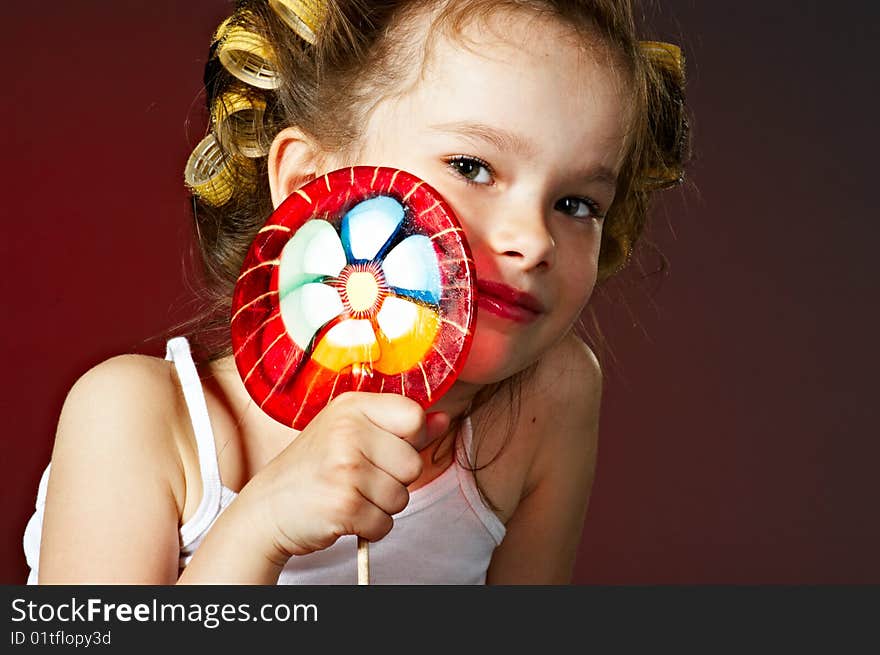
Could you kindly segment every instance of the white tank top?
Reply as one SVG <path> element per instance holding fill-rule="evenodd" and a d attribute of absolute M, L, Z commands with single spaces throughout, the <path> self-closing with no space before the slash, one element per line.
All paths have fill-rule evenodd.
<path fill-rule="evenodd" d="M 395 526 L 382 540 L 370 544 L 370 584 L 484 584 L 492 553 L 507 531 L 499 518 L 482 502 L 471 471 L 458 462 L 469 460 L 472 438 L 471 422 L 465 419 L 457 441 L 457 455 L 451 465 L 436 479 L 412 492 L 407 507 L 393 516 Z M 237 494 L 222 484 L 216 456 L 216 447 L 201 383 L 186 338 L 178 337 L 168 341 L 166 359 L 174 361 L 196 437 L 203 488 L 202 500 L 194 515 L 180 527 L 180 569 L 186 566 L 217 518 L 236 498 Z M 290 558 L 279 578 L 279 584 L 357 584 L 356 536 L 349 535 L 339 538 L 330 548 L 307 555 Z M 50 464 L 46 469 L 39 484 L 35 512 L 28 523 L 24 535 L 24 551 L 30 571 L 27 584 L 37 584 L 41 532 Z"/>

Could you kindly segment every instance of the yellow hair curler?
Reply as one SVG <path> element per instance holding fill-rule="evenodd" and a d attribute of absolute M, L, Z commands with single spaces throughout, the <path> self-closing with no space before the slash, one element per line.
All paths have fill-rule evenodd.
<path fill-rule="evenodd" d="M 234 144 L 237 151 L 246 157 L 255 158 L 261 157 L 269 153 L 263 130 L 263 121 L 266 105 L 264 100 L 257 98 L 250 98 L 234 91 L 229 91 L 216 100 L 213 105 L 211 118 L 215 133 L 220 142 L 229 147 Z"/>
<path fill-rule="evenodd" d="M 641 41 L 639 45 L 645 57 L 666 80 L 665 85 L 672 94 L 679 108 L 680 116 L 676 126 L 664 128 L 662 138 L 670 149 L 675 152 L 676 160 L 672 166 L 664 160 L 657 161 L 645 170 L 641 181 L 643 189 L 656 190 L 670 187 L 681 183 L 685 177 L 681 162 L 686 153 L 689 128 L 686 115 L 683 110 L 683 98 L 682 91 L 685 81 L 685 61 L 680 47 L 670 43 L 654 41 Z"/>
<path fill-rule="evenodd" d="M 230 26 L 225 29 L 222 41 L 218 49 L 218 57 L 226 70 L 240 80 L 255 87 L 267 90 L 274 90 L 281 84 L 274 63 L 274 54 L 271 48 L 262 37 L 239 26 Z"/>
<path fill-rule="evenodd" d="M 669 72 L 675 75 L 680 83 L 684 81 L 684 58 L 681 50 L 679 46 L 665 42 L 649 41 L 641 41 L 639 44 L 642 51 L 649 60 L 661 66 Z"/>
<path fill-rule="evenodd" d="M 218 26 L 213 35 L 211 41 L 212 44 L 221 41 L 224 37 L 231 23 L 233 16 L 229 16 Z"/>
<path fill-rule="evenodd" d="M 284 22 L 302 38 L 310 44 L 314 44 L 318 30 L 327 13 L 327 5 L 326 0 L 269 0 L 269 5 Z"/>
<path fill-rule="evenodd" d="M 220 206 L 226 203 L 232 196 L 234 188 L 232 176 L 223 153 L 213 134 L 208 134 L 194 149 L 187 162 L 184 175 L 186 185 L 205 202 L 213 206 Z"/>

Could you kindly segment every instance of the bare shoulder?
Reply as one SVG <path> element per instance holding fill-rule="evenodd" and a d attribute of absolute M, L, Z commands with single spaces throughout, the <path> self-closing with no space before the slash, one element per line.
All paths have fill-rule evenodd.
<path fill-rule="evenodd" d="M 120 355 L 98 364 L 79 378 L 69 391 L 62 410 L 55 448 L 70 446 L 100 446 L 104 448 L 127 448 L 143 446 L 138 439 L 147 439 L 160 449 L 171 444 L 171 438 L 179 413 L 179 384 L 170 363 L 157 358 L 140 355 Z M 94 443 L 94 439 L 100 439 L 111 434 L 116 436 L 111 443 Z"/>
<path fill-rule="evenodd" d="M 530 385 L 530 392 L 526 396 L 527 408 L 534 420 L 533 433 L 540 441 L 535 450 L 535 456 L 527 483 L 527 492 L 537 484 L 541 476 L 554 469 L 554 460 L 581 454 L 585 466 L 591 466 L 595 451 L 602 392 L 602 371 L 597 358 L 588 345 L 571 333 L 546 354 L 540 362 Z"/>
<path fill-rule="evenodd" d="M 171 363 L 152 356 L 127 354 L 113 357 L 96 365 L 81 376 L 72 387 L 68 395 L 68 403 L 84 399 L 93 392 L 109 393 L 121 400 L 134 393 L 139 396 L 159 396 L 170 391 L 176 383 Z"/>
<path fill-rule="evenodd" d="M 572 334 L 550 350 L 538 364 L 524 394 L 517 434 L 527 446 L 519 500 L 507 523 L 507 535 L 493 555 L 487 579 L 491 584 L 556 584 L 570 581 L 593 481 L 597 451 L 599 410 L 601 403 L 602 376 L 598 361 L 592 351 Z"/>
<path fill-rule="evenodd" d="M 590 471 L 595 454 L 596 429 L 601 398 L 602 375 L 597 359 L 590 349 L 575 336 L 566 338 L 545 354 L 532 371 L 523 377 L 513 396 L 502 394 L 474 417 L 474 428 L 478 446 L 476 458 L 480 470 L 480 482 L 488 489 L 502 521 L 507 522 L 522 500 L 536 488 L 542 479 L 553 476 L 560 466 L 567 466 L 577 463 L 583 471 Z M 506 423 L 502 417 L 509 413 L 514 423 Z"/>
<path fill-rule="evenodd" d="M 113 357 L 86 372 L 72 387 L 61 411 L 53 453 L 43 530 L 40 581 L 66 582 L 95 581 L 167 582 L 176 576 L 178 501 L 185 488 L 177 442 L 179 388 L 172 367 L 162 359 L 135 355 Z M 148 548 L 155 548 L 154 555 L 146 555 Z"/>
<path fill-rule="evenodd" d="M 176 500 L 181 503 L 186 490 L 180 456 L 182 412 L 186 411 L 175 370 L 171 362 L 155 357 L 128 354 L 113 357 L 91 368 L 75 382 L 67 396 L 60 416 L 53 455 L 53 472 L 67 461 L 76 461 L 90 452 L 114 453 L 123 462 L 137 462 L 140 468 L 148 468 L 167 479 Z"/>
<path fill-rule="evenodd" d="M 562 404 L 574 400 L 583 400 L 584 396 L 594 396 L 601 395 L 602 373 L 599 361 L 589 346 L 575 335 L 571 333 L 549 350 L 539 362 L 535 380 L 535 392 L 558 399 Z"/>
<path fill-rule="evenodd" d="M 121 384 L 126 386 L 131 384 L 142 385 L 149 385 L 157 389 L 173 381 L 172 367 L 168 361 L 155 357 L 133 354 L 125 354 L 112 357 L 98 364 L 83 374 L 72 387 L 71 392 L 88 385 L 109 383 L 112 385 Z"/>

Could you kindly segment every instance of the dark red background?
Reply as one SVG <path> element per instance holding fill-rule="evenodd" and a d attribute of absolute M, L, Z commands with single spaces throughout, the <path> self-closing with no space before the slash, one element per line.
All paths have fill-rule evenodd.
<path fill-rule="evenodd" d="M 873 193 L 876 186 L 876 45 L 880 40 L 876 5 L 743 1 L 731 5 L 681 0 L 666 3 L 652 36 L 682 42 L 688 58 L 696 153 L 688 189 L 667 194 L 650 235 L 670 260 L 669 274 L 639 283 L 632 274 L 595 301 L 616 359 L 607 361 L 598 473 L 576 569 L 576 583 L 879 583 L 880 573 L 876 352 L 878 281 L 872 266 L 879 231 Z M 110 355 L 133 351 L 162 354 L 161 332 L 190 311 L 183 267 L 190 240 L 182 166 L 204 129 L 200 78 L 211 32 L 229 10 L 223 0 L 82 1 L 64 3 L 18 3 L 4 8 L 2 135 L 2 263 L 3 409 L 0 582 L 21 583 L 27 576 L 20 544 L 66 390 L 86 369 Z"/>

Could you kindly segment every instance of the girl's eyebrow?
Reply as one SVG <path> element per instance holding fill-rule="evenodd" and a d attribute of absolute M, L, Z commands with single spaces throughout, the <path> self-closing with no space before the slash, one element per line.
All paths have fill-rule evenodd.
<path fill-rule="evenodd" d="M 459 135 L 472 140 L 478 140 L 488 143 L 501 151 L 514 153 L 526 157 L 534 156 L 537 150 L 532 142 L 526 137 L 517 133 L 482 123 L 476 122 L 460 121 L 433 125 L 429 125 L 429 129 Z"/>
<path fill-rule="evenodd" d="M 480 141 L 489 144 L 502 152 L 509 152 L 525 158 L 534 157 L 538 150 L 533 142 L 521 134 L 482 123 L 466 121 L 458 121 L 427 126 L 432 130 L 461 136 L 474 141 Z M 575 173 L 576 177 L 583 179 L 587 183 L 596 182 L 605 185 L 613 192 L 617 185 L 617 174 L 611 169 L 605 166 L 597 165 Z"/>

